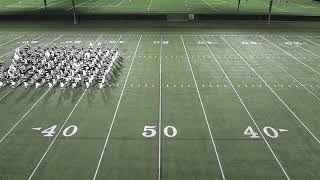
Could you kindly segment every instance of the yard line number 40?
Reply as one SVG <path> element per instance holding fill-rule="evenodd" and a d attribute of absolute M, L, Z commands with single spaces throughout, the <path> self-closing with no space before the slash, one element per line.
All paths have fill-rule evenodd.
<path fill-rule="evenodd" d="M 155 130 L 156 126 L 146 126 L 148 125 L 144 126 L 144 131 L 143 129 L 142 136 L 143 136 L 147 138 L 154 137 L 157 133 L 156 128 Z M 164 135 L 170 138 L 175 137 L 177 134 L 177 129 L 175 127 L 171 126 L 167 126 L 163 129 L 163 133 L 166 134 Z"/>
<path fill-rule="evenodd" d="M 279 136 L 279 132 L 286 132 L 289 130 L 285 129 L 278 129 L 278 130 L 272 127 L 267 126 L 263 128 L 263 133 L 267 136 L 273 139 L 278 138 Z M 260 138 L 259 133 L 255 132 L 251 126 L 249 126 L 245 129 L 244 134 L 245 135 L 246 135 L 253 139 L 256 139 Z"/>

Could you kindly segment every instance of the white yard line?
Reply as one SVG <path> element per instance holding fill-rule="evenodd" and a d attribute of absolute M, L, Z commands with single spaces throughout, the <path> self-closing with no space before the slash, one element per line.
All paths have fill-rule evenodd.
<path fill-rule="evenodd" d="M 275 61 L 270 58 L 266 55 L 258 48 L 255 46 L 251 46 L 253 47 L 263 55 L 270 61 L 274 63 L 276 65 L 283 71 L 287 74 L 298 83 L 311 94 L 319 101 L 320 101 L 320 98 L 316 95 L 310 90 L 305 86 L 303 86 L 303 84 L 292 75 L 288 72 L 280 65 Z"/>
<path fill-rule="evenodd" d="M 127 0 L 123 0 L 114 7 L 116 7 L 120 6 L 122 3 L 126 1 Z"/>
<path fill-rule="evenodd" d="M 19 124 L 30 112 L 41 100 L 51 89 L 51 88 L 47 90 L 34 104 L 19 120 L 5 135 L 1 138 L 0 143 L 16 128 L 16 126 L 20 125 Z"/>
<path fill-rule="evenodd" d="M 318 74 L 319 76 L 320 74 L 320 72 L 319 72 L 308 65 L 301 61 L 297 58 L 280 47 L 273 43 L 267 39 L 259 35 L 259 37 L 263 39 L 279 49 L 280 50 L 288 55 L 297 61 L 304 65 L 310 69 L 314 72 Z"/>
<path fill-rule="evenodd" d="M 87 91 L 87 87 L 83 92 L 82 94 L 75 105 L 72 110 L 69 114 L 67 118 L 65 120 L 63 124 L 52 141 L 43 155 L 39 161 L 37 165 L 34 169 L 30 176 L 29 176 L 28 180 L 31 180 L 33 176 L 42 162 L 43 160 L 44 159 L 51 148 L 52 146 L 55 142 L 60 133 L 70 118 L 76 108 L 80 102 L 82 98 Z"/>
<path fill-rule="evenodd" d="M 91 1 L 94 1 L 92 0 L 88 0 L 86 1 L 81 3 L 77 5 L 74 6 L 77 7 L 81 6 L 81 5 Z M 72 6 L 71 8 L 69 8 L 65 11 L 69 11 L 73 9 Z"/>
<path fill-rule="evenodd" d="M 301 38 L 314 44 L 318 46 L 320 46 L 320 44 L 317 43 L 309 39 L 305 38 L 301 36 L 298 36 Z"/>
<path fill-rule="evenodd" d="M 311 51 L 304 48 L 299 45 L 295 45 L 298 47 L 304 50 L 305 51 L 306 51 L 315 56 L 319 58 L 320 58 L 320 56 L 312 52 Z M 291 41 L 287 39 L 282 36 L 278 36 L 285 40 L 290 42 Z"/>
<path fill-rule="evenodd" d="M 212 143 L 213 147 L 215 151 L 215 155 L 216 155 L 220 170 L 223 180 L 225 180 L 225 177 L 223 169 L 221 164 L 220 159 L 217 148 L 216 147 L 215 141 L 214 141 L 212 132 L 208 121 L 206 113 L 202 100 L 198 87 L 194 74 L 192 67 L 190 62 L 189 55 L 186 48 L 182 35 L 180 35 L 183 46 L 186 54 L 189 66 L 194 82 L 197 92 L 198 96 L 205 119 L 208 129 Z"/>
<path fill-rule="evenodd" d="M 206 43 L 204 43 L 207 47 L 215 61 L 218 65 L 221 70 L 228 81 L 243 107 L 246 111 L 252 121 L 259 132 L 259 133 L 263 139 L 273 156 L 277 162 L 279 166 L 287 178 L 288 180 L 290 179 L 286 171 L 279 160 L 277 156 L 274 152 L 273 150 L 266 139 L 264 135 L 261 131 L 260 128 L 253 117 L 245 104 L 242 99 L 237 90 L 235 89 L 234 84 L 233 84 L 224 70 L 215 56 L 210 48 L 207 43 L 201 35 L 202 40 Z"/>
<path fill-rule="evenodd" d="M 320 145 L 320 141 L 319 140 L 309 129 L 300 119 L 291 109 L 278 95 L 267 83 L 252 67 L 236 50 L 232 47 L 228 41 L 226 41 L 221 35 L 221 37 L 229 46 L 247 65 L 259 78 L 269 89 L 279 100 L 291 113 L 300 123 L 310 134 Z"/>
<path fill-rule="evenodd" d="M 157 180 L 160 180 L 161 178 L 161 149 L 162 141 L 161 143 L 162 133 L 162 57 L 163 47 L 163 43 L 162 34 L 161 37 L 160 52 L 159 57 L 160 55 L 159 62 L 159 83 L 159 104 L 158 125 L 158 134 L 159 132 L 158 139 L 158 165 Z"/>
<path fill-rule="evenodd" d="M 6 53 L 1 56 L 0 57 L 1 58 L 2 58 L 6 56 L 12 52 L 16 51 L 15 50 L 11 50 L 13 51 L 10 51 Z M 45 35 L 42 35 L 32 40 L 32 41 L 36 41 L 35 40 L 39 39 Z M 17 49 L 22 47 L 26 45 L 24 44 L 16 48 Z"/>
<path fill-rule="evenodd" d="M 201 0 L 205 3 L 211 8 L 215 11 L 218 12 L 218 11 L 215 7 L 210 4 L 205 0 Z"/>
<path fill-rule="evenodd" d="M 112 121 L 108 131 L 107 137 L 106 137 L 104 145 L 98 162 L 93 179 L 94 180 L 96 179 L 104 154 L 105 153 L 108 142 L 113 126 L 115 119 L 117 115 L 118 109 L 120 105 L 122 98 L 127 82 L 130 75 L 131 69 L 137 53 L 140 43 L 142 36 L 143 35 L 141 35 L 137 44 L 132 60 L 126 77 L 125 82 L 122 89 L 119 99 L 117 104 L 116 109 L 114 113 Z"/>
<path fill-rule="evenodd" d="M 20 38 L 24 36 L 23 34 L 22 36 L 20 36 L 16 38 L 10 40 L 2 44 L 0 44 L 0 47 L 7 44 Z"/>
<path fill-rule="evenodd" d="M 148 10 L 149 12 L 152 4 L 152 0 L 150 0 L 149 7 L 148 5 Z"/>
<path fill-rule="evenodd" d="M 45 6 L 48 7 L 49 7 L 53 5 L 58 4 L 62 2 L 65 2 L 65 0 L 60 0 L 62 1 L 59 1 L 55 3 Z M 36 11 L 44 8 L 46 7 L 44 6 L 37 8 L 31 11 Z"/>
<path fill-rule="evenodd" d="M 8 94 L 12 92 L 14 89 L 13 88 L 10 90 L 4 95 L 0 98 L 0 101 L 5 98 Z"/>

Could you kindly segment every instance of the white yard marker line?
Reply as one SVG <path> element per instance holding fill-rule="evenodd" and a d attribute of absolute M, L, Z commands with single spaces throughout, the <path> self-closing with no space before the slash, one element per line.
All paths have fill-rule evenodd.
<path fill-rule="evenodd" d="M 126 1 L 127 0 L 123 0 L 114 7 L 116 7 L 120 6 L 122 3 Z"/>
<path fill-rule="evenodd" d="M 215 11 L 218 12 L 218 11 L 215 7 L 210 4 L 205 0 L 202 0 L 202 1 Z"/>
<path fill-rule="evenodd" d="M 99 171 L 100 166 L 106 149 L 109 138 L 110 135 L 112 130 L 115 119 L 117 115 L 118 109 L 120 105 L 125 88 L 131 71 L 132 66 L 136 56 L 141 40 L 142 36 L 141 34 L 135 50 L 130 66 L 126 77 L 125 82 L 122 89 L 114 114 L 111 124 L 109 128 L 107 136 L 105 140 L 104 146 L 103 147 L 102 152 L 99 159 L 96 169 L 93 179 L 94 180 L 95 180 Z"/>
<path fill-rule="evenodd" d="M 161 178 L 161 149 L 162 127 L 162 57 L 163 47 L 163 43 L 162 34 L 161 37 L 160 47 L 159 68 L 159 88 L 159 104 L 158 125 L 158 133 L 159 131 L 158 140 L 158 165 L 157 180 L 160 180 Z"/>
<path fill-rule="evenodd" d="M 251 46 L 253 47 L 263 55 L 270 61 L 274 63 L 276 65 L 283 71 L 287 74 L 298 83 L 302 86 L 310 93 L 316 98 L 318 99 L 319 102 L 320 100 L 320 98 L 316 95 L 310 90 L 305 86 L 303 86 L 303 84 L 288 72 L 280 65 L 275 61 L 273 60 L 269 57 L 264 54 L 260 49 L 255 46 Z M 290 85 L 287 86 L 291 87 Z"/>
<path fill-rule="evenodd" d="M 62 2 L 65 2 L 65 0 L 62 0 L 55 3 L 52 3 L 52 4 L 45 6 L 48 7 L 49 7 L 53 5 L 58 4 Z M 46 7 L 44 6 L 37 8 L 31 11 L 36 11 L 42 9 L 44 9 Z"/>
<path fill-rule="evenodd" d="M 14 89 L 13 88 L 10 90 L 4 95 L 0 98 L 0 101 L 5 98 L 8 94 L 12 92 Z"/>
<path fill-rule="evenodd" d="M 282 51 L 294 59 L 307 67 L 316 73 L 320 75 L 320 72 L 319 72 L 308 65 L 301 61 L 297 58 L 291 54 L 287 52 L 283 49 L 278 46 L 267 39 L 259 35 L 259 37 L 263 39 L 279 49 L 280 50 Z"/>
<path fill-rule="evenodd" d="M 81 5 L 91 1 L 94 1 L 92 0 L 88 0 L 86 1 L 81 3 L 77 5 L 74 6 L 77 7 L 81 6 Z M 65 11 L 69 11 L 73 9 L 74 8 L 69 8 Z"/>
<path fill-rule="evenodd" d="M 223 169 L 221 164 L 220 159 L 217 148 L 216 147 L 215 141 L 214 141 L 212 133 L 207 117 L 206 113 L 202 100 L 199 90 L 194 74 L 192 67 L 190 62 L 189 55 L 186 48 L 182 35 L 180 35 L 181 39 L 186 55 L 191 72 L 194 82 L 197 92 L 198 96 L 201 106 L 205 119 L 208 129 L 212 143 L 213 147 L 215 151 L 215 155 L 216 155 L 220 170 L 223 180 L 225 180 L 225 177 Z"/>
<path fill-rule="evenodd" d="M 152 0 L 150 0 L 149 7 L 148 5 L 148 10 L 149 12 L 152 4 Z"/>
<path fill-rule="evenodd" d="M 30 112 L 42 99 L 51 89 L 51 88 L 47 90 L 34 104 L 19 120 L 5 135 L 1 138 L 0 143 L 10 134 L 23 119 L 27 116 Z"/>
<path fill-rule="evenodd" d="M 23 34 L 22 36 L 20 36 L 16 38 L 10 40 L 0 45 L 0 47 L 7 44 L 20 38 L 24 36 Z"/>
<path fill-rule="evenodd" d="M 298 47 L 304 50 L 305 51 L 306 51 L 318 58 L 320 58 L 320 56 L 314 53 L 307 49 L 306 49 L 303 47 L 299 45 L 295 45 Z M 281 36 L 280 35 L 281 38 L 287 41 L 291 41 L 287 39 Z"/>
<path fill-rule="evenodd" d="M 320 44 L 317 43 L 309 39 L 305 38 L 301 36 L 298 36 L 301 38 L 314 44 L 318 46 L 320 46 Z"/>
<path fill-rule="evenodd" d="M 14 50 L 10 51 L 6 53 L 1 56 L 0 57 L 1 58 L 6 56 L 12 52 L 13 52 L 18 48 L 20 48 L 26 45 L 24 44 L 18 47 Z M 33 41 L 37 40 L 38 39 L 39 39 L 45 35 L 42 35 L 32 40 Z"/>
<path fill-rule="evenodd" d="M 263 139 L 270 151 L 280 167 L 283 172 L 287 178 L 289 180 L 291 180 L 290 179 L 287 173 L 276 155 L 266 139 L 264 135 L 261 131 L 260 128 L 253 117 L 245 104 L 240 96 L 238 92 L 234 87 L 233 84 L 224 70 L 208 45 L 202 36 L 201 35 L 202 40 L 206 43 L 205 44 L 210 52 L 210 53 L 221 70 L 228 81 L 243 107 L 246 111 L 252 121 L 259 132 L 259 133 Z"/>
<path fill-rule="evenodd" d="M 45 158 L 47 154 L 50 150 L 52 146 L 55 142 L 57 138 L 62 130 L 62 128 L 63 130 L 66 123 L 67 123 L 74 111 L 80 102 L 82 98 L 87 91 L 88 88 L 86 88 L 83 92 L 82 94 L 73 108 L 59 130 L 54 138 L 51 142 L 47 149 L 39 161 L 37 165 L 34 169 L 30 176 L 29 176 L 28 180 L 31 180 L 33 176 L 42 162 L 44 158 Z"/>
<path fill-rule="evenodd" d="M 319 140 L 309 129 L 300 119 L 291 109 L 278 95 L 269 85 L 267 85 L 266 81 L 259 75 L 245 59 L 232 47 L 228 41 L 226 41 L 221 35 L 221 37 L 229 46 L 235 52 L 247 65 L 259 78 L 269 89 L 279 100 L 291 113 L 300 123 L 310 134 L 320 145 L 320 141 Z"/>

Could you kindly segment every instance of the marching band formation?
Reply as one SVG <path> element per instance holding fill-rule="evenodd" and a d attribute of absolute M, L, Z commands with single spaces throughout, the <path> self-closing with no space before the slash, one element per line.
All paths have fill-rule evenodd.
<path fill-rule="evenodd" d="M 97 84 L 99 88 L 103 88 L 105 84 L 107 76 L 115 62 L 119 56 L 119 52 L 117 48 L 109 48 L 101 49 L 101 44 L 98 44 L 98 48 L 93 48 L 93 44 L 91 42 L 88 49 L 82 48 L 77 48 L 73 46 L 69 48 L 65 46 L 61 47 L 43 48 L 40 47 L 32 49 L 29 44 L 25 48 L 16 50 L 12 58 L 12 62 L 8 69 L 5 69 L 2 62 L 0 62 L 0 87 L 7 85 L 9 85 L 14 88 L 22 84 L 25 87 L 35 86 L 37 88 L 46 84 L 51 88 L 56 85 L 58 85 L 62 88 L 70 86 L 73 88 L 84 85 L 87 89 L 94 84 Z"/>

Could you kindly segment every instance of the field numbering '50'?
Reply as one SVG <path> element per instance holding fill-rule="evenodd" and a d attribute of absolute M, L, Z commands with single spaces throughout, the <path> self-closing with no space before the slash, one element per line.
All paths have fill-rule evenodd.
<path fill-rule="evenodd" d="M 66 137 L 70 137 L 74 135 L 78 130 L 78 127 L 74 125 L 71 125 L 63 129 L 62 135 Z M 56 133 L 55 129 L 57 128 L 57 125 L 54 125 L 50 127 L 41 131 L 41 135 L 42 133 L 44 137 L 50 137 L 54 136 L 55 132 Z M 40 127 L 38 128 L 33 128 L 31 129 L 39 131 L 43 128 Z"/>
<path fill-rule="evenodd" d="M 280 129 L 276 130 L 276 129 L 272 127 L 267 126 L 263 128 L 263 133 L 267 136 L 274 139 L 279 137 L 279 132 L 285 132 L 289 130 L 284 129 Z M 250 138 L 255 139 L 260 138 L 259 133 L 255 132 L 251 126 L 249 126 L 245 129 L 244 134 L 244 135 L 248 135 Z"/>
<path fill-rule="evenodd" d="M 148 125 L 144 126 L 144 130 L 142 134 L 143 136 L 148 138 L 153 137 L 157 134 L 157 132 L 155 128 L 157 127 L 155 126 L 146 126 Z M 175 137 L 177 134 L 177 129 L 175 127 L 171 126 L 166 126 L 163 130 L 163 131 L 166 136 L 172 138 L 170 137 Z"/>

